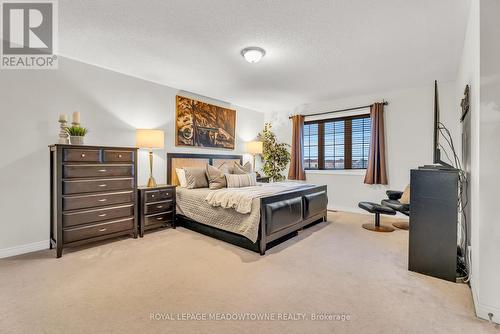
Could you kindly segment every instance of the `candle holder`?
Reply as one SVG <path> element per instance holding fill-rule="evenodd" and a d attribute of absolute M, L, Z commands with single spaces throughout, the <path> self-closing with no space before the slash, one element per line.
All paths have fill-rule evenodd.
<path fill-rule="evenodd" d="M 59 144 L 69 144 L 69 135 L 66 130 L 67 128 L 67 121 L 65 120 L 59 120 L 60 125 L 59 140 Z"/>
<path fill-rule="evenodd" d="M 80 113 L 81 112 L 75 111 L 72 116 L 72 126 L 75 127 L 80 127 Z"/>

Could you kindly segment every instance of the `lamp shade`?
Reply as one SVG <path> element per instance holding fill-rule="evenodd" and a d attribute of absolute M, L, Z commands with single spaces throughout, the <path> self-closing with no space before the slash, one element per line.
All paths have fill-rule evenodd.
<path fill-rule="evenodd" d="M 162 130 L 142 129 L 136 129 L 136 145 L 138 148 L 159 149 L 164 149 L 164 133 Z"/>
<path fill-rule="evenodd" d="M 247 152 L 251 154 L 262 154 L 263 150 L 263 142 L 261 141 L 254 141 L 247 143 Z"/>

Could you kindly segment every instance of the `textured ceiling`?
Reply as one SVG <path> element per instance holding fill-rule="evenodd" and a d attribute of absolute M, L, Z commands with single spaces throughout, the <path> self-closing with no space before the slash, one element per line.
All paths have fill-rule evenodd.
<path fill-rule="evenodd" d="M 288 110 L 305 103 L 326 101 L 345 96 L 373 93 L 431 83 L 435 80 L 454 80 L 462 52 L 467 16 L 468 0 L 212 0 L 175 0 L 151 1 L 121 0 L 91 1 L 59 0 L 59 47 L 61 55 L 170 86 L 261 111 Z M 238 54 L 245 46 L 261 46 L 268 52 L 259 64 L 249 64 Z"/>

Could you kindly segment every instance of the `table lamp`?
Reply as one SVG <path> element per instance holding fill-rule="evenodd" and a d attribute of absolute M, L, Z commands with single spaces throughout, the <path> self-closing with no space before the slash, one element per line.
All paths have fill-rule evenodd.
<path fill-rule="evenodd" d="M 263 152 L 263 142 L 261 141 L 254 141 L 247 143 L 247 152 L 253 155 L 253 166 L 254 172 L 256 169 L 256 163 L 255 159 L 256 155 L 264 153 Z"/>
<path fill-rule="evenodd" d="M 136 129 L 136 145 L 138 148 L 149 149 L 150 176 L 146 187 L 156 187 L 157 185 L 155 180 L 153 176 L 153 149 L 164 149 L 164 133 L 162 130 L 142 129 Z"/>

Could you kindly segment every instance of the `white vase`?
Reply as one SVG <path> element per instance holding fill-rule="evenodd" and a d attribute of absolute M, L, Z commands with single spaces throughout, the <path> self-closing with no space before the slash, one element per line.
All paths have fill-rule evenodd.
<path fill-rule="evenodd" d="M 70 143 L 73 145 L 84 145 L 84 136 L 70 136 Z"/>

